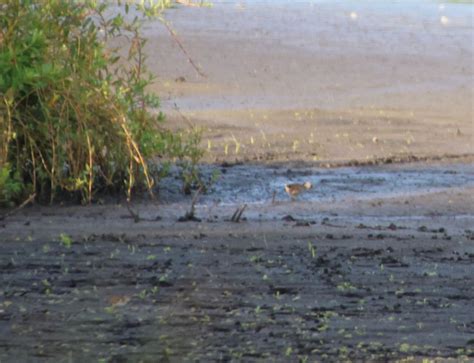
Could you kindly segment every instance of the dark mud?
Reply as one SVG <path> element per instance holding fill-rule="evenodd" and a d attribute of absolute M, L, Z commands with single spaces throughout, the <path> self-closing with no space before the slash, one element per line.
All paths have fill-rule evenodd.
<path fill-rule="evenodd" d="M 60 362 L 67 361 L 145 362 L 218 361 L 376 361 L 447 359 L 466 362 L 474 360 L 474 273 L 474 226 L 472 169 L 469 165 L 412 165 L 354 169 L 278 169 L 239 166 L 228 167 L 215 187 L 197 203 L 196 215 L 201 221 L 177 222 L 189 208 L 190 198 L 178 197 L 179 184 L 171 178 L 161 194 L 167 202 L 143 202 L 131 206 L 141 218 L 133 219 L 126 207 L 120 204 L 84 207 L 41 207 L 27 208 L 5 219 L 0 226 L 0 362 Z M 281 192 L 284 181 L 313 180 L 317 188 L 293 203 Z M 249 202 L 240 224 L 228 221 L 236 208 L 244 202 Z M 274 204 L 268 199 L 274 187 L 279 189 Z"/>
<path fill-rule="evenodd" d="M 472 157 L 472 23 L 466 5 L 426 2 L 413 6 L 406 2 L 340 2 L 291 2 L 291 6 L 246 2 L 225 2 L 212 8 L 182 8 L 167 14 L 184 46 L 208 77 L 199 78 L 159 21 L 147 29 L 149 67 L 160 78 L 153 88 L 160 93 L 170 126 L 193 123 L 205 129 L 204 140 L 211 161 L 222 161 L 220 181 L 197 201 L 195 221 L 177 222 L 190 208 L 190 196 L 182 196 L 180 183 L 172 177 L 161 182 L 158 201 L 143 200 L 133 206 L 137 219 L 121 203 L 105 199 L 105 205 L 82 207 L 29 207 L 0 221 L 0 362 L 210 362 L 219 361 L 336 362 L 437 361 L 474 362 L 474 195 Z M 310 181 L 315 187 L 292 203 L 283 191 L 283 183 Z M 229 165 L 236 160 L 280 164 L 275 167 Z M 240 224 L 229 222 L 237 207 L 248 204 Z M 412 165 L 385 165 L 412 161 L 425 162 Z M 326 169 L 334 164 L 359 168 Z M 466 164 L 454 164 L 462 154 Z"/>
<path fill-rule="evenodd" d="M 2 362 L 25 361 L 96 361 L 101 359 L 112 362 L 143 361 L 151 362 L 162 361 L 339 361 L 343 360 L 384 361 L 410 357 L 454 357 L 460 361 L 474 359 L 473 270 L 474 256 L 473 233 L 468 231 L 458 234 L 447 233 L 440 228 L 413 229 L 388 226 L 373 229 L 361 225 L 343 229 L 321 225 L 303 234 L 293 232 L 294 228 L 282 228 L 279 233 L 240 234 L 236 231 L 163 238 L 139 233 L 138 227 L 125 234 L 90 235 L 75 239 L 71 247 L 47 240 L 32 242 L 3 241 L 0 262 L 1 279 L 0 328 L 0 358 Z"/>

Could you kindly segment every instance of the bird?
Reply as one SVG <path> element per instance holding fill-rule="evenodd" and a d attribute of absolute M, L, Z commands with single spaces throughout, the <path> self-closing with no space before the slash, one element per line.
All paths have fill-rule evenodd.
<path fill-rule="evenodd" d="M 291 198 L 293 200 L 301 193 L 312 188 L 312 184 L 310 182 L 306 182 L 302 184 L 286 184 L 285 186 L 285 190 L 286 192 Z"/>

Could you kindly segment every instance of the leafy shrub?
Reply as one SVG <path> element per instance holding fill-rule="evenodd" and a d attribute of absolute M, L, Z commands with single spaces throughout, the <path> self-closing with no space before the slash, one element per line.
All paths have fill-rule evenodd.
<path fill-rule="evenodd" d="M 80 196 L 83 202 L 90 202 L 97 191 L 106 190 L 125 191 L 129 199 L 134 190 L 146 188 L 151 194 L 156 177 L 150 174 L 151 158 L 162 160 L 177 158 L 195 165 L 201 154 L 195 134 L 188 138 L 178 133 L 172 133 L 163 127 L 164 114 L 149 111 L 159 107 L 159 99 L 146 91 L 153 79 L 145 65 L 146 57 L 142 50 L 146 41 L 140 33 L 143 16 L 159 15 L 171 2 L 164 0 L 146 2 L 149 6 L 137 5 L 137 11 L 130 11 L 128 3 L 109 5 L 105 2 L 54 0 L 12 0 L 0 5 L 0 167 L 3 175 L 8 175 L 8 189 L 2 191 L 2 198 L 11 198 L 29 185 L 42 200 L 51 200 L 60 193 Z M 23 188 L 12 188 L 18 182 Z"/>
<path fill-rule="evenodd" d="M 17 202 L 23 193 L 23 185 L 19 176 L 17 173 L 12 174 L 10 166 L 7 163 L 0 168 L 0 207 L 9 207 L 13 206 L 15 202 Z"/>

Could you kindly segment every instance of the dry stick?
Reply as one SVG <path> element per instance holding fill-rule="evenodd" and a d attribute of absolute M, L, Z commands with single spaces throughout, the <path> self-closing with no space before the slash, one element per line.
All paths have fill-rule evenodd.
<path fill-rule="evenodd" d="M 247 206 L 247 204 L 244 204 L 237 216 L 236 221 L 237 222 L 239 222 L 242 215 Z"/>
<path fill-rule="evenodd" d="M 239 222 L 242 215 L 247 206 L 247 204 L 242 205 L 244 206 L 239 206 L 235 211 L 231 218 L 231 221 L 237 223 Z"/>
<path fill-rule="evenodd" d="M 0 161 L 3 165 L 4 160 L 3 159 L 4 156 L 6 162 L 8 155 L 10 141 L 13 136 L 12 135 L 12 128 L 11 113 L 9 105 L 7 100 L 5 96 L 3 97 L 2 97 L 5 104 L 5 106 L 7 114 L 8 125 L 6 135 L 6 140 L 3 145 L 2 150 L 2 157 Z"/>
<path fill-rule="evenodd" d="M 237 208 L 234 212 L 231 218 L 232 223 L 234 221 L 236 216 L 238 212 L 240 207 L 237 207 Z"/>
<path fill-rule="evenodd" d="M 51 140 L 52 154 L 51 173 L 52 177 L 50 181 L 51 194 L 50 197 L 50 204 L 52 204 L 54 199 L 55 183 L 56 172 L 55 170 L 56 160 L 56 156 L 55 139 Z"/>
<path fill-rule="evenodd" d="M 194 62 L 187 52 L 186 50 L 167 21 L 163 18 L 161 18 L 162 22 L 165 26 L 173 39 L 175 42 L 186 56 L 189 62 L 195 70 L 199 75 L 205 78 L 207 78 L 207 77 Z"/>
<path fill-rule="evenodd" d="M 194 128 L 195 128 L 195 126 L 188 117 L 183 114 L 180 109 L 176 103 L 175 101 L 174 103 L 174 107 L 175 109 L 184 120 L 185 120 L 189 127 Z"/>
<path fill-rule="evenodd" d="M 91 204 L 92 198 L 93 177 L 93 156 L 91 143 L 88 131 L 86 131 L 86 137 L 88 146 L 89 162 L 89 171 L 88 192 L 88 203 Z"/>
<path fill-rule="evenodd" d="M 36 193 L 33 193 L 21 204 L 17 207 L 3 215 L 0 215 L 0 220 L 3 220 L 8 217 L 16 213 L 23 208 L 28 204 L 33 201 L 36 196 Z"/>
<path fill-rule="evenodd" d="M 129 212 L 135 223 L 138 223 L 141 219 L 138 212 L 134 212 L 131 208 L 129 203 L 127 203 L 126 206 Z"/>
<path fill-rule="evenodd" d="M 32 165 L 32 173 L 33 171 L 32 184 L 33 190 L 37 190 L 36 181 L 36 160 L 34 156 L 34 153 L 33 146 L 30 142 L 29 148 L 30 146 L 30 150 Z"/>
<path fill-rule="evenodd" d="M 240 209 L 240 207 L 239 205 L 233 214 L 231 218 L 231 221 L 234 222 L 238 213 Z"/>
<path fill-rule="evenodd" d="M 124 117 L 122 117 L 122 122 L 121 126 L 127 138 L 127 142 L 131 156 L 135 159 L 135 161 L 143 167 L 143 171 L 147 184 L 149 193 L 152 198 L 154 198 L 154 194 L 152 190 L 153 183 L 148 173 L 148 169 L 146 164 L 137 145 L 133 139 L 131 134 L 126 126 L 126 121 Z M 137 155 L 134 155 L 132 150 L 134 150 Z"/>

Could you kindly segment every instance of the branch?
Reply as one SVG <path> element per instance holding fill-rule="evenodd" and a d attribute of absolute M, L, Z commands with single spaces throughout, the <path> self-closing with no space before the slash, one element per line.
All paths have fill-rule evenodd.
<path fill-rule="evenodd" d="M 167 20 L 163 18 L 161 18 L 162 23 L 163 23 L 168 31 L 175 42 L 186 56 L 189 62 L 195 70 L 199 75 L 205 78 L 208 78 L 194 62 L 184 47 L 174 31 L 170 26 Z"/>
<path fill-rule="evenodd" d="M 3 215 L 0 215 L 0 220 L 3 220 L 8 217 L 15 214 L 35 199 L 36 195 L 36 193 L 33 193 L 23 202 L 17 207 L 12 210 L 8 212 Z"/>
<path fill-rule="evenodd" d="M 190 128 L 195 128 L 195 126 L 188 117 L 183 114 L 180 109 L 176 103 L 175 101 L 174 103 L 174 107 L 175 109 L 179 114 L 186 122 Z"/>
<path fill-rule="evenodd" d="M 241 218 L 243 213 L 247 206 L 247 204 L 242 205 L 244 206 L 239 206 L 234 213 L 231 218 L 231 221 L 237 223 L 239 222 Z"/>
<path fill-rule="evenodd" d="M 200 222 L 201 220 L 195 216 L 195 205 L 201 192 L 203 191 L 203 186 L 200 186 L 193 197 L 192 201 L 191 202 L 191 206 L 189 211 L 185 213 L 186 214 L 178 219 L 179 222 L 194 221 Z"/>
<path fill-rule="evenodd" d="M 131 216 L 135 223 L 138 223 L 141 219 L 138 212 L 134 212 L 131 208 L 129 203 L 127 203 L 126 206 Z"/>

